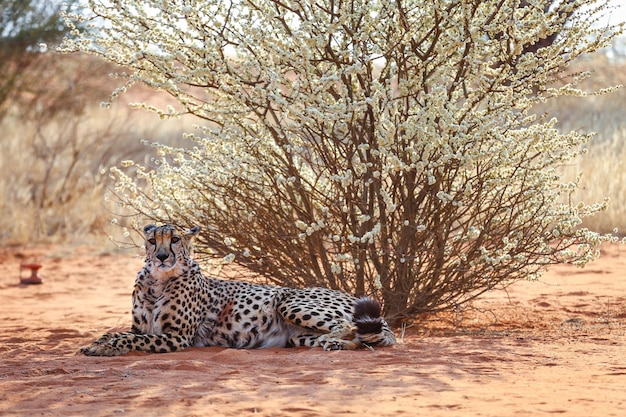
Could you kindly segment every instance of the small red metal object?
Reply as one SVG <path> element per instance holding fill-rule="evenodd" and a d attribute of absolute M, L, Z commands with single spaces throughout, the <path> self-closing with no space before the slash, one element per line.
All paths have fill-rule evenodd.
<path fill-rule="evenodd" d="M 42 266 L 41 264 L 31 263 L 21 263 L 20 266 L 20 283 L 28 285 L 31 284 L 42 284 L 42 278 L 38 275 L 38 271 Z M 22 277 L 22 270 L 27 269 L 31 270 L 31 275 L 27 277 Z"/>

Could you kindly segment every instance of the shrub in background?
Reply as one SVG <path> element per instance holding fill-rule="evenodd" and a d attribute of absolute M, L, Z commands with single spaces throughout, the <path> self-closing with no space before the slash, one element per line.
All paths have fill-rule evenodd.
<path fill-rule="evenodd" d="M 576 86 L 587 74 L 573 74 L 556 88 L 553 82 L 573 60 L 607 45 L 618 29 L 593 26 L 607 10 L 606 2 L 580 1 L 366 1 L 203 1 L 191 6 L 185 1 L 157 1 L 119 0 L 112 6 L 89 0 L 90 17 L 101 23 L 81 39 L 65 42 L 65 51 L 86 51 L 129 69 L 117 75 L 128 82 L 112 93 L 113 99 L 137 82 L 167 93 L 178 99 L 179 106 L 160 109 L 143 104 L 164 118 L 193 114 L 203 123 L 187 135 L 189 147 L 175 148 L 156 144 L 161 158 L 151 167 L 128 161 L 113 171 L 119 203 L 137 214 L 137 219 L 168 222 L 183 226 L 201 224 L 200 253 L 234 262 L 276 284 L 332 287 L 358 294 L 371 294 L 383 300 L 386 317 L 398 319 L 421 312 L 453 308 L 488 290 L 537 275 L 550 264 L 566 262 L 583 265 L 596 257 L 598 244 L 615 238 L 580 227 L 582 220 L 606 208 L 606 202 L 578 202 L 575 198 L 578 182 L 560 178 L 556 168 L 575 159 L 591 135 L 578 132 L 558 133 L 556 121 L 534 116 L 530 111 L 536 104 L 564 95 L 584 95 Z"/>

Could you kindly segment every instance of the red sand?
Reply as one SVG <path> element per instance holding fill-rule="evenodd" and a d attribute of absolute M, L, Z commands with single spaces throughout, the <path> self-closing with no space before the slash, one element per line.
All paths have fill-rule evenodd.
<path fill-rule="evenodd" d="M 623 416 L 626 402 L 626 247 L 608 246 L 600 260 L 583 269 L 559 265 L 537 282 L 519 282 L 507 291 L 493 292 L 460 313 L 431 317 L 408 329 L 404 340 L 394 347 L 369 350 L 327 352 L 305 349 L 238 350 L 219 348 L 197 348 L 170 354 L 131 353 L 122 357 L 107 358 L 87 357 L 76 353 L 78 349 L 110 329 L 125 330 L 129 325 L 130 296 L 134 278 L 143 261 L 137 256 L 101 254 L 86 247 L 63 249 L 59 247 L 0 248 L 0 415 L 104 416 L 117 415 L 156 416 L 321 416 L 338 415 L 409 416 L 533 416 L 546 415 L 589 416 Z M 43 285 L 19 286 L 19 266 L 21 262 L 40 262 Z"/>

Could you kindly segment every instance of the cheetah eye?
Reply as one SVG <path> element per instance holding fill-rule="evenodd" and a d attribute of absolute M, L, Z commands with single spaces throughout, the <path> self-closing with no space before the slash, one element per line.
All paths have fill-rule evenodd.
<path fill-rule="evenodd" d="M 157 244 L 156 243 L 156 239 L 154 238 L 152 238 L 148 240 L 149 243 L 153 245 Z"/>
<path fill-rule="evenodd" d="M 180 238 L 176 237 L 172 237 L 171 241 L 172 243 L 176 243 L 180 241 Z"/>

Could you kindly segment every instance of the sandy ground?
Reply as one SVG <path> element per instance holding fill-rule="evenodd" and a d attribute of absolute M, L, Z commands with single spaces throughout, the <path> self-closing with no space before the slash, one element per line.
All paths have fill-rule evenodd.
<path fill-rule="evenodd" d="M 623 416 L 626 402 L 626 247 L 608 246 L 600 260 L 583 269 L 563 266 L 552 269 L 540 282 L 519 282 L 505 292 L 493 292 L 463 311 L 427 318 L 408 329 L 402 342 L 393 347 L 370 350 L 327 352 L 305 349 L 238 350 L 219 348 L 196 348 L 172 354 L 131 353 L 123 357 L 97 358 L 78 355 L 76 350 L 109 329 L 125 330 L 129 325 L 130 295 L 135 275 L 143 263 L 139 257 L 122 254 L 107 254 L 83 247 L 0 248 L 0 415 L 104 416 L 117 415 L 158 416 L 318 416 L 341 415 L 408 416 L 529 416 L 552 415 L 581 416 Z M 42 262 L 43 285 L 19 285 L 20 262 Z"/>

